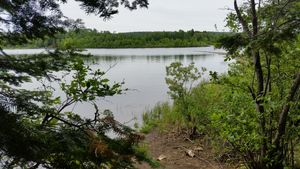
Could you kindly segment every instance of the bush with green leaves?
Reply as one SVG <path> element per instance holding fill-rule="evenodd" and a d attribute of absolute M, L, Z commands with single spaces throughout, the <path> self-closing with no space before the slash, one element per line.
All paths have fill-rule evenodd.
<path fill-rule="evenodd" d="M 173 100 L 176 111 L 180 114 L 181 114 L 186 123 L 189 128 L 192 128 L 191 135 L 191 136 L 196 134 L 196 128 L 194 119 L 192 117 L 190 106 L 191 101 L 189 96 L 191 93 L 195 82 L 199 81 L 205 70 L 206 69 L 202 68 L 203 72 L 201 72 L 195 67 L 194 63 L 188 64 L 190 65 L 185 66 L 180 62 L 175 62 L 170 64 L 170 65 L 166 67 L 166 77 L 165 79 L 169 89 L 168 93 Z"/>
<path fill-rule="evenodd" d="M 230 72 L 228 76 L 221 80 L 227 87 L 236 89 L 230 91 L 226 100 L 229 104 L 223 108 L 226 108 L 215 115 L 217 127 L 220 127 L 220 132 L 224 139 L 230 142 L 232 149 L 237 152 L 244 161 L 245 167 L 253 169 L 282 169 L 286 167 L 295 168 L 295 154 L 294 149 L 298 144 L 297 142 L 298 138 L 295 134 L 298 128 L 297 121 L 297 111 L 299 114 L 299 88 L 300 84 L 299 59 L 299 41 L 296 36 L 299 36 L 299 13 L 300 5 L 299 1 L 288 0 L 274 1 L 257 1 L 253 0 L 245 2 L 240 6 L 236 0 L 234 2 L 234 11 L 228 15 L 228 25 L 233 31 L 237 31 L 236 35 L 225 38 L 220 41 L 221 46 L 228 51 L 228 59 L 235 58 L 238 62 Z"/>
<path fill-rule="evenodd" d="M 2 94 L 9 93 L 9 98 L 2 96 L 1 123 L 2 126 L 0 132 L 1 138 L 0 142 L 1 148 L 1 168 L 13 168 L 19 166 L 27 168 L 42 166 L 46 168 L 98 168 L 99 166 L 111 168 L 120 168 L 133 167 L 133 159 L 147 161 L 152 164 L 151 160 L 147 158 L 145 152 L 139 152 L 138 143 L 143 137 L 128 127 L 114 120 L 113 112 L 107 111 L 101 112 L 94 100 L 98 98 L 120 94 L 122 91 L 120 83 L 110 84 L 108 79 L 104 78 L 104 72 L 99 70 L 93 71 L 83 64 L 83 60 L 77 57 L 69 67 L 72 71 L 73 81 L 60 84 L 67 97 L 63 100 L 59 97 L 53 97 L 53 88 L 47 88 L 45 90 L 29 91 L 22 89 L 13 88 L 2 84 Z M 95 108 L 81 113 L 94 113 L 94 118 L 84 118 L 67 109 L 79 102 L 84 102 L 92 104 Z M 109 135 L 112 131 L 116 136 L 114 137 Z M 24 60 L 24 55 L 19 57 Z"/>

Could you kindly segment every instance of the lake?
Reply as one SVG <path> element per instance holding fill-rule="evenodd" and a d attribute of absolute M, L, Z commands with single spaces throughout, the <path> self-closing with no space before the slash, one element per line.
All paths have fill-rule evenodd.
<path fill-rule="evenodd" d="M 105 77 L 109 78 L 112 81 L 120 82 L 124 81 L 125 83 L 123 87 L 130 89 L 124 94 L 97 100 L 97 102 L 102 110 L 109 109 L 115 114 L 116 119 L 124 123 L 130 121 L 128 124 L 130 126 L 134 123 L 133 118 L 136 118 L 139 123 L 142 121 L 142 112 L 149 110 L 157 103 L 167 101 L 171 101 L 167 94 L 168 88 L 165 82 L 165 67 L 176 61 L 179 61 L 186 65 L 192 62 L 200 69 L 204 66 L 209 71 L 216 71 L 223 74 L 228 68 L 228 63 L 224 62 L 225 51 L 211 47 L 198 47 L 196 48 L 161 48 L 139 49 L 88 49 L 83 53 L 89 53 L 96 56 L 92 59 L 86 59 L 85 62 L 93 69 L 100 69 L 104 71 L 109 70 Z M 87 112 L 92 109 L 92 105 L 86 104 L 77 104 L 72 108 L 76 112 L 84 116 L 89 117 L 93 117 L 93 112 Z M 4 50 L 9 54 L 34 54 L 43 52 L 45 49 L 24 49 L 20 50 Z M 58 85 L 52 85 L 56 88 Z"/>

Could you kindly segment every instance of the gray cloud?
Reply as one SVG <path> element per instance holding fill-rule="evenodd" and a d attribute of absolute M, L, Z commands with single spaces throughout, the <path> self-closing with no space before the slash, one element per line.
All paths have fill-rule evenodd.
<path fill-rule="evenodd" d="M 87 15 L 82 11 L 77 3 L 72 1 L 62 6 L 62 9 L 65 15 L 74 19 L 81 18 L 85 23 L 86 27 L 90 28 L 94 28 L 100 31 L 105 30 L 120 32 L 143 31 L 173 31 L 181 29 L 184 30 L 188 30 L 192 29 L 204 31 L 215 31 L 215 23 L 220 31 L 223 31 L 225 25 L 224 21 L 228 12 L 225 8 L 232 7 L 234 1 L 228 0 L 158 0 L 149 0 L 150 5 L 148 9 L 139 9 L 135 11 L 131 11 L 124 9 L 120 9 L 120 13 L 116 15 L 110 20 L 106 21 L 94 15 Z"/>

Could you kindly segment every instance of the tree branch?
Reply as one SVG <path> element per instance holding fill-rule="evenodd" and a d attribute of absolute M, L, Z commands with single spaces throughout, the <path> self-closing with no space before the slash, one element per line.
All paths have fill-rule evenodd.
<path fill-rule="evenodd" d="M 82 126 L 78 125 L 77 125 L 73 123 L 69 122 L 66 120 L 56 116 L 52 114 L 49 116 L 60 121 L 64 123 L 65 124 L 70 125 L 68 126 L 73 126 L 73 127 L 81 129 L 79 128 Z"/>
<path fill-rule="evenodd" d="M 237 2 L 238 1 L 234 0 L 234 8 L 236 12 L 238 19 L 241 24 L 243 28 L 243 31 L 248 34 L 249 38 L 253 35 L 251 33 L 250 31 L 247 23 L 244 19 L 239 8 L 237 4 Z"/>
<path fill-rule="evenodd" d="M 264 92 L 263 96 L 266 96 L 267 92 L 271 90 L 271 58 L 267 56 L 267 53 L 266 55 L 266 61 L 267 73 L 267 77 L 264 91 L 263 94 Z"/>
<path fill-rule="evenodd" d="M 256 6 L 255 1 L 256 0 L 251 0 L 251 7 L 252 19 L 253 33 L 253 37 L 255 37 L 257 35 L 258 31 L 258 21 L 257 14 L 255 6 Z"/>
<path fill-rule="evenodd" d="M 284 106 L 280 115 L 280 119 L 279 120 L 277 132 L 275 137 L 274 141 L 276 148 L 279 148 L 280 146 L 280 141 L 284 134 L 285 134 L 285 130 L 287 121 L 288 114 L 291 106 L 291 102 L 295 101 L 294 100 L 294 97 L 299 88 L 300 84 L 300 71 L 296 76 L 296 78 L 290 89 L 289 93 L 287 97 L 286 102 Z"/>

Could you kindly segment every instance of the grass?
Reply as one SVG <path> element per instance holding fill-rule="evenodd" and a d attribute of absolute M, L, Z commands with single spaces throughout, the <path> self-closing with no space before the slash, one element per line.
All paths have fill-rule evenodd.
<path fill-rule="evenodd" d="M 168 128 L 166 127 L 172 124 L 184 124 L 182 115 L 176 111 L 176 108 L 169 103 L 167 102 L 163 102 L 165 103 L 159 103 L 153 108 L 143 113 L 143 125 L 140 130 L 140 132 L 147 134 L 147 133 L 151 132 L 152 129 L 157 128 L 161 130 Z"/>

